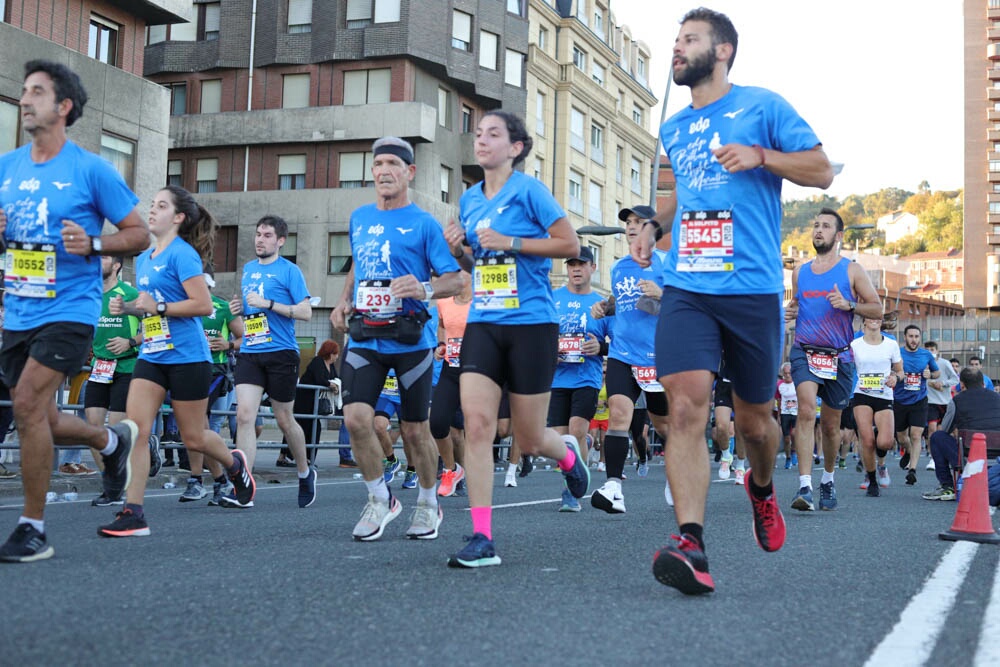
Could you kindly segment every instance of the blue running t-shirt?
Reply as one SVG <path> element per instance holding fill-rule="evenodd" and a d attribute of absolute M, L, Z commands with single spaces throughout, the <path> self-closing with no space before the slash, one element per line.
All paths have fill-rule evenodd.
<path fill-rule="evenodd" d="M 254 291 L 264 298 L 282 304 L 298 304 L 310 296 L 302 273 L 298 266 L 280 256 L 270 263 L 262 265 L 258 259 L 245 264 L 241 284 L 245 333 L 240 350 L 241 355 L 299 349 L 295 336 L 295 320 L 270 310 L 249 307 L 246 302 L 246 295 Z M 260 318 L 261 314 L 267 321 Z"/>
<path fill-rule="evenodd" d="M 633 366 L 647 367 L 655 365 L 655 331 L 659 317 L 638 308 L 639 299 L 644 295 L 638 281 L 643 280 L 652 281 L 662 288 L 664 271 L 662 251 L 655 251 L 650 266 L 642 269 L 628 254 L 613 264 L 611 270 L 612 291 L 615 301 L 615 314 L 613 319 L 608 357 Z"/>
<path fill-rule="evenodd" d="M 553 291 L 553 297 L 559 320 L 560 354 L 551 388 L 569 388 L 592 387 L 600 389 L 603 379 L 603 364 L 601 355 L 586 356 L 579 352 L 579 345 L 588 338 L 587 334 L 592 334 L 602 343 L 608 334 L 613 317 L 606 317 L 595 320 L 591 315 L 591 308 L 594 303 L 604 300 L 599 294 L 592 292 L 588 294 L 574 294 L 565 286 Z"/>
<path fill-rule="evenodd" d="M 933 355 L 929 351 L 922 347 L 914 351 L 909 351 L 904 344 L 899 347 L 903 363 L 904 378 L 902 382 L 897 382 L 893 390 L 893 401 L 902 405 L 913 405 L 923 400 L 927 394 L 927 380 L 923 376 L 923 371 L 928 368 L 933 372 L 940 370 Z"/>

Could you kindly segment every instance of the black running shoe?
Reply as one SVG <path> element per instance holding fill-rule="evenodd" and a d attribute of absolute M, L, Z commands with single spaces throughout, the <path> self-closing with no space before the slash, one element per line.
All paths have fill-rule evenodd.
<path fill-rule="evenodd" d="M 707 558 L 695 539 L 686 534 L 681 536 L 671 535 L 672 539 L 677 541 L 677 545 L 669 545 L 656 552 L 652 568 L 655 578 L 662 584 L 673 587 L 687 595 L 694 595 L 714 592 L 714 582 L 708 570 Z"/>
<path fill-rule="evenodd" d="M 121 496 L 114 498 L 108 496 L 106 492 L 104 492 L 99 496 L 91 501 L 92 506 L 101 507 L 119 505 L 123 505 L 124 501 Z"/>
<path fill-rule="evenodd" d="M 909 452 L 904 452 L 904 453 L 899 460 L 899 467 L 904 470 L 906 469 L 910 460 L 910 456 Z"/>
<path fill-rule="evenodd" d="M 148 439 L 148 443 L 150 458 L 149 478 L 155 478 L 161 469 L 163 461 L 160 452 L 160 444 L 159 437 L 155 434 L 151 434 Z"/>
<path fill-rule="evenodd" d="M 98 534 L 103 537 L 117 537 L 150 536 L 150 530 L 147 523 L 144 518 L 136 515 L 129 509 L 125 509 L 124 511 L 117 513 L 115 521 L 98 529 Z"/>
<path fill-rule="evenodd" d="M 905 480 L 906 485 L 915 485 L 917 481 L 917 478 L 915 470 L 911 469 L 907 471 L 906 478 L 906 482 Z"/>
<path fill-rule="evenodd" d="M 45 534 L 38 531 L 29 523 L 20 523 L 0 549 L 0 561 L 26 563 L 51 558 L 54 554 L 54 549 L 47 543 Z"/>
<path fill-rule="evenodd" d="M 109 498 L 120 498 L 128 486 L 131 478 L 131 472 L 130 454 L 138 434 L 138 427 L 132 420 L 126 419 L 110 427 L 118 435 L 118 445 L 113 453 L 103 457 L 104 469 L 102 480 L 104 492 Z"/>
<path fill-rule="evenodd" d="M 533 470 L 533 464 L 530 456 L 525 455 L 521 457 L 521 469 L 518 476 L 523 478 L 529 475 Z"/>
<path fill-rule="evenodd" d="M 315 468 L 310 467 L 308 477 L 299 479 L 298 504 L 300 508 L 305 508 L 309 507 L 315 502 L 316 496 L 316 490 L 317 472 Z"/>
<path fill-rule="evenodd" d="M 231 454 L 240 464 L 239 470 L 235 474 L 228 476 L 234 487 L 232 494 L 222 498 L 220 502 L 221 506 L 229 508 L 245 508 L 252 507 L 256 489 L 255 481 L 250 470 L 244 452 L 236 448 Z"/>

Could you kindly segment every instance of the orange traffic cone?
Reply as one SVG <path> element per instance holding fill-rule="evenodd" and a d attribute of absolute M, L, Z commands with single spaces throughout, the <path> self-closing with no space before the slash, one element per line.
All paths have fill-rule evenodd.
<path fill-rule="evenodd" d="M 989 506 L 985 435 L 977 432 L 973 437 L 968 458 L 962 475 L 964 482 L 958 508 L 951 528 L 947 531 L 939 533 L 939 539 L 953 541 L 964 540 L 992 544 L 1000 544 L 1000 536 L 994 531 L 989 512 Z"/>

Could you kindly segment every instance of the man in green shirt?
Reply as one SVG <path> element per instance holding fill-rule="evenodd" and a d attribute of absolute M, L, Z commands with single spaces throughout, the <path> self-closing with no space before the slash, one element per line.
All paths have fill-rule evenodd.
<path fill-rule="evenodd" d="M 119 256 L 104 255 L 100 257 L 103 280 L 103 297 L 101 315 L 94 334 L 93 345 L 92 371 L 86 385 L 84 401 L 86 420 L 93 425 L 103 427 L 106 417 L 109 425 L 117 424 L 126 417 L 126 403 L 129 386 L 138 353 L 138 347 L 142 340 L 139 317 L 134 314 L 111 315 L 109 309 L 110 300 L 115 297 L 121 297 L 125 303 L 133 301 L 138 297 L 138 290 L 119 279 L 124 259 Z M 104 493 L 92 501 L 93 506 L 123 505 L 121 497 L 111 498 Z"/>

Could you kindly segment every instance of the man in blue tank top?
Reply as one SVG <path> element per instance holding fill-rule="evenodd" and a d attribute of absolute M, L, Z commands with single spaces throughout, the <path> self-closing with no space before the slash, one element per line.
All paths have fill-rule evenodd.
<path fill-rule="evenodd" d="M 882 315 L 882 304 L 867 274 L 861 266 L 839 255 L 845 225 L 839 213 L 824 207 L 813 221 L 813 243 L 817 257 L 796 268 L 792 278 L 792 298 L 785 312 L 785 320 L 795 322 L 795 336 L 789 358 L 800 414 L 814 414 L 818 395 L 822 400 L 820 414 L 824 468 L 820 489 L 820 510 L 835 510 L 837 503 L 834 481 L 834 472 L 839 445 L 841 412 L 848 407 L 853 394 L 856 375 L 850 343 L 854 339 L 853 322 L 855 314 L 875 318 Z M 815 442 L 815 429 L 801 428 L 794 431 L 800 479 L 799 489 L 792 503 L 793 510 L 810 511 L 815 509 L 812 493 L 812 467 Z"/>
<path fill-rule="evenodd" d="M 674 44 L 672 65 L 674 82 L 691 88 L 692 103 L 661 126 L 660 136 L 677 179 L 676 195 L 666 200 L 633 243 L 631 253 L 642 266 L 650 265 L 655 240 L 669 228 L 672 242 L 664 271 L 664 289 L 656 338 L 656 373 L 667 394 L 671 415 L 671 434 L 665 454 L 681 538 L 655 555 L 654 574 L 658 581 L 692 595 L 715 590 L 704 552 L 704 515 L 710 472 L 705 434 L 714 374 L 724 358 L 732 384 L 737 428 L 744 437 L 751 466 L 744 480 L 753 511 L 755 540 L 766 551 L 778 551 L 785 541 L 785 523 L 773 494 L 772 473 L 780 432 L 771 415 L 773 380 L 781 361 L 783 272 L 780 258 L 781 186 L 784 178 L 802 186 L 826 188 L 833 182 L 833 169 L 814 132 L 785 99 L 766 89 L 730 84 L 728 74 L 736 55 L 738 36 L 728 16 L 702 7 L 686 13 Z"/>
<path fill-rule="evenodd" d="M 893 408 L 897 443 L 905 450 L 899 465 L 907 470 L 906 485 L 913 486 L 916 482 L 916 469 L 921 450 L 921 441 L 928 418 L 927 380 L 940 378 L 940 369 L 933 355 L 921 346 L 922 332 L 919 326 L 911 324 L 904 328 L 903 343 L 900 347 L 904 373 L 903 380 L 895 385 L 893 393 Z"/>

